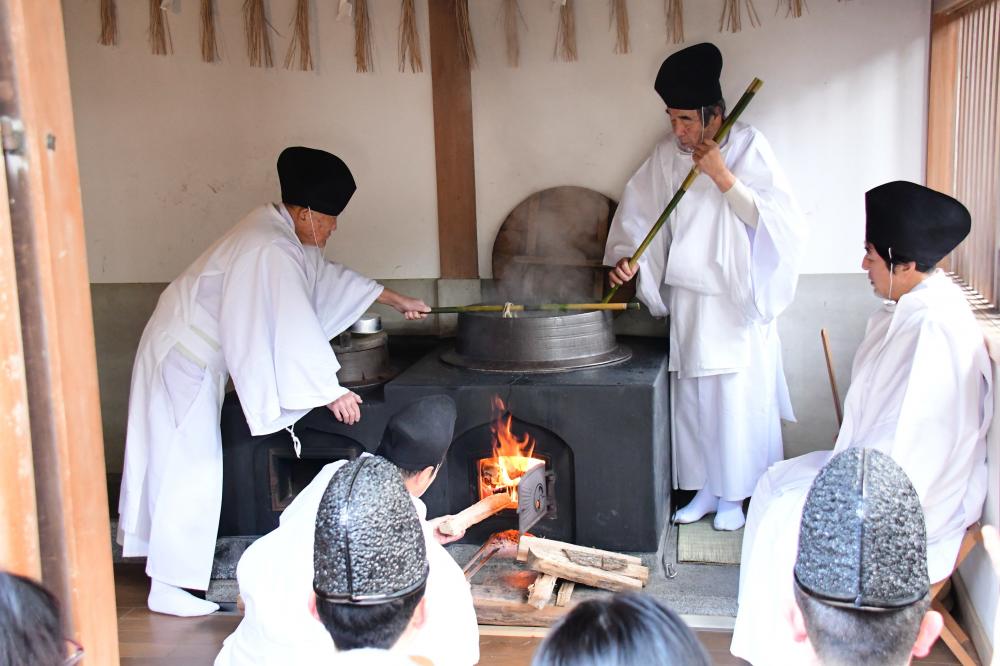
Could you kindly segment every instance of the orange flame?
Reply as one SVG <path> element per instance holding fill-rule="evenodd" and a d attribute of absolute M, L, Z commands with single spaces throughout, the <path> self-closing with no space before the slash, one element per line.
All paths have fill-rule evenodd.
<path fill-rule="evenodd" d="M 536 441 L 527 433 L 520 438 L 512 432 L 512 417 L 499 397 L 493 397 L 493 406 L 496 416 L 491 427 L 493 435 L 493 457 L 479 460 L 480 498 L 505 491 L 510 492 L 513 506 L 517 506 L 517 487 L 521 478 L 529 469 L 538 464 L 545 464 L 539 459 L 532 457 Z"/>

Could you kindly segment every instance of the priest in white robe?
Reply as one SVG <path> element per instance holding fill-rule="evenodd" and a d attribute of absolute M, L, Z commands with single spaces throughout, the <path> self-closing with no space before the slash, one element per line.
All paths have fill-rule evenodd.
<path fill-rule="evenodd" d="M 792 577 L 801 512 L 809 486 L 831 455 L 852 447 L 873 448 L 891 456 L 907 474 L 919 496 L 926 518 L 928 571 L 932 584 L 950 576 L 966 528 L 980 518 L 986 491 L 986 434 L 992 415 L 991 370 L 982 332 L 961 290 L 935 265 L 970 232 L 970 214 L 957 200 L 919 185 L 898 181 L 880 186 L 866 193 L 866 254 L 862 263 L 877 295 L 886 303 L 872 315 L 853 363 L 851 385 L 845 400 L 843 421 L 834 450 L 816 452 L 778 463 L 761 478 L 753 494 L 743 542 L 738 613 L 730 651 L 758 666 L 805 663 L 801 643 L 796 644 L 786 617 L 793 596 Z"/>
<path fill-rule="evenodd" d="M 255 541 L 242 556 L 236 570 L 245 609 L 243 621 L 225 641 L 214 666 L 288 666 L 341 663 L 341 658 L 324 626 L 309 613 L 308 602 L 312 592 L 314 531 L 318 506 L 334 474 L 348 461 L 340 461 L 326 465 L 308 486 L 300 492 L 281 515 L 279 528 Z M 444 516 L 428 521 L 426 505 L 419 499 L 435 478 L 451 444 L 456 416 L 454 401 L 445 396 L 431 396 L 409 405 L 390 419 L 376 454 L 393 463 L 399 470 L 422 524 L 429 570 L 424 597 L 424 622 L 407 643 L 408 654 L 425 657 L 440 666 L 468 666 L 479 661 L 478 627 L 470 589 L 462 570 L 442 545 L 462 537 L 442 535 L 436 528 Z"/>
<path fill-rule="evenodd" d="M 343 266 L 324 260 L 322 249 L 357 186 L 349 169 L 338 157 L 320 150 L 293 146 L 282 151 L 277 164 L 283 202 L 258 207 L 206 251 L 164 290 L 140 340 L 132 375 L 118 535 L 125 556 L 146 556 L 151 586 L 147 604 L 151 610 L 183 617 L 214 612 L 218 606 L 182 589 L 205 590 L 209 584 L 221 506 L 222 484 L 221 408 L 226 380 L 231 376 L 253 435 L 265 435 L 291 426 L 310 409 L 326 404 L 340 421 L 351 424 L 360 419 L 360 397 L 337 383 L 339 364 L 328 341 L 348 327 L 376 301 L 390 305 L 409 318 L 422 318 L 429 309 L 425 303 L 393 292 Z"/>
<path fill-rule="evenodd" d="M 804 233 L 803 222 L 787 181 L 764 135 L 749 125 L 737 122 L 721 146 L 711 140 L 722 123 L 725 109 L 719 81 L 723 58 L 716 47 L 705 42 L 672 54 L 662 64 L 654 86 L 666 105 L 672 129 L 628 182 L 610 229 L 603 262 L 613 268 L 611 282 L 618 285 L 638 274 L 637 296 L 657 318 L 669 315 L 673 471 L 675 488 L 698 491 L 690 504 L 676 512 L 675 521 L 688 524 L 716 511 L 715 529 L 736 530 L 744 524 L 742 504 L 768 466 L 783 457 L 780 419 L 794 420 L 782 365 L 780 344 L 775 319 L 793 300 Z M 702 171 L 633 270 L 628 261 L 692 168 Z"/>

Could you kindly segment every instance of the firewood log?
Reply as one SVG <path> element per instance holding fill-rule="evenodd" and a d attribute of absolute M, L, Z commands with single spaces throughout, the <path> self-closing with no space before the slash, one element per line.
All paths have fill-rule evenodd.
<path fill-rule="evenodd" d="M 546 606 L 553 593 L 558 578 L 548 574 L 539 574 L 538 578 L 530 588 L 527 603 L 535 608 L 540 609 Z"/>
<path fill-rule="evenodd" d="M 517 559 L 522 562 L 527 561 L 529 549 L 540 553 L 550 553 L 559 559 L 565 559 L 572 563 L 582 566 L 617 573 L 640 580 L 644 585 L 649 579 L 649 570 L 639 557 L 591 548 L 554 540 L 538 538 L 525 535 L 519 540 Z"/>
<path fill-rule="evenodd" d="M 615 591 L 633 591 L 642 590 L 643 582 L 638 579 L 618 573 L 610 572 L 576 564 L 564 557 L 550 551 L 537 552 L 533 548 L 528 553 L 527 564 L 530 569 L 594 587 Z"/>
<path fill-rule="evenodd" d="M 576 585 L 573 581 L 563 580 L 560 585 L 557 594 L 556 600 L 554 605 L 558 607 L 564 607 L 568 605 Z"/>
<path fill-rule="evenodd" d="M 507 507 L 511 504 L 511 498 L 509 493 L 500 493 L 486 497 L 459 513 L 444 520 L 438 526 L 438 530 L 443 534 L 451 536 L 463 533 L 465 530 Z"/>

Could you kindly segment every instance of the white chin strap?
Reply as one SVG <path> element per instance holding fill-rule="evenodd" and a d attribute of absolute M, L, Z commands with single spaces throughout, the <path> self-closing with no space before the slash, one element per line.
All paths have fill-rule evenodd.
<path fill-rule="evenodd" d="M 889 269 L 890 275 L 888 295 L 888 300 L 892 302 L 892 293 L 893 283 L 894 267 L 893 262 L 892 251 L 891 247 L 888 248 L 889 262 Z"/>

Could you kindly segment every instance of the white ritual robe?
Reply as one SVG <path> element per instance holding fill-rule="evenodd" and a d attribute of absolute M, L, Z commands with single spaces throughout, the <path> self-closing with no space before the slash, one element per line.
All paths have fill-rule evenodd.
<path fill-rule="evenodd" d="M 132 375 L 118 537 L 126 556 L 147 556 L 147 575 L 164 583 L 192 589 L 207 589 L 214 555 L 222 493 L 221 407 L 226 380 L 231 375 L 253 435 L 273 433 L 295 422 L 310 409 L 330 402 L 347 392 L 336 380 L 339 364 L 328 341 L 358 319 L 380 294 L 382 286 L 340 265 L 325 261 L 319 248 L 302 245 L 295 235 L 292 220 L 283 206 L 272 204 L 256 208 L 203 254 L 163 292 L 140 340 Z"/>
<path fill-rule="evenodd" d="M 308 604 L 312 591 L 315 518 L 323 495 L 334 474 L 347 461 L 339 461 L 325 466 L 282 513 L 279 528 L 255 541 L 243 555 L 237 567 L 237 577 L 245 608 L 244 618 L 234 632 L 228 637 L 215 661 L 215 666 L 341 664 L 345 655 L 354 655 L 355 651 L 339 654 L 324 626 L 309 613 Z M 406 643 L 406 653 L 428 657 L 438 666 L 468 666 L 479 661 L 479 633 L 470 588 L 460 567 L 437 540 L 426 522 L 426 507 L 420 499 L 412 498 L 422 522 L 430 570 L 425 591 L 425 624 Z"/>
<path fill-rule="evenodd" d="M 852 365 L 852 381 L 844 404 L 844 419 L 834 450 L 815 452 L 776 464 L 761 479 L 753 493 L 743 543 L 738 612 L 731 648 L 732 652 L 758 666 L 802 663 L 802 644 L 795 644 L 783 612 L 793 598 L 793 572 L 802 510 L 810 484 L 832 455 L 851 447 L 869 447 L 890 455 L 908 475 L 920 498 L 925 515 L 928 543 L 928 571 L 932 584 L 951 574 L 965 529 L 979 519 L 987 491 L 986 434 L 993 413 L 990 363 L 982 335 L 961 291 L 939 270 L 891 306 L 885 306 L 872 315 Z"/>
<path fill-rule="evenodd" d="M 751 126 L 736 122 L 721 152 L 730 170 L 751 192 L 760 218 L 752 231 L 741 221 L 711 179 L 699 175 L 639 262 L 637 294 L 655 317 L 670 315 L 670 356 L 674 487 L 697 490 L 707 486 L 713 494 L 732 501 L 748 497 L 760 475 L 783 454 L 779 419 L 794 420 L 783 369 L 775 319 L 794 298 L 805 227 L 786 178 L 765 138 Z M 692 156 L 679 150 L 672 134 L 658 144 L 627 185 L 609 231 L 604 263 L 610 266 L 633 254 L 693 165 Z"/>

